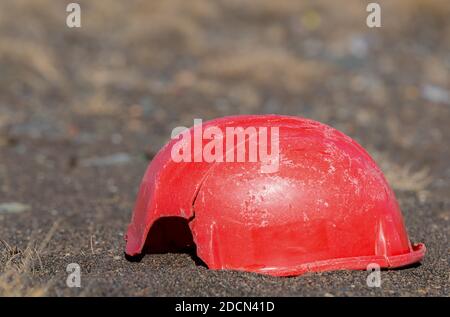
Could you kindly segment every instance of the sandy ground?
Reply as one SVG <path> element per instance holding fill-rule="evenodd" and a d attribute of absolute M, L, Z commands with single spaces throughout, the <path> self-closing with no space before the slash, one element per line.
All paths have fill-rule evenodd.
<path fill-rule="evenodd" d="M 5 0 L 0 2 L 0 240 L 0 295 L 100 296 L 117 295 L 217 295 L 334 296 L 345 295 L 420 296 L 449 296 L 450 142 L 450 4 L 446 1 L 381 1 L 383 28 L 369 29 L 365 24 L 365 1 L 295 1 L 126 1 L 82 1 L 82 29 L 70 29 L 65 26 L 65 1 L 29 0 Z M 199 265 L 187 254 L 146 255 L 140 262 L 128 262 L 123 255 L 125 230 L 130 218 L 139 183 L 149 161 L 168 138 L 173 127 L 192 124 L 194 118 L 210 119 L 228 114 L 274 113 L 303 116 L 330 124 L 354 138 L 369 150 L 385 172 L 399 199 L 411 240 L 426 243 L 428 254 L 421 265 L 403 269 L 382 271 L 382 288 L 369 288 L 366 284 L 367 272 L 331 272 L 288 278 L 279 278 L 239 272 L 211 271 Z M 76 289 L 66 287 L 66 265 L 74 262 L 82 267 L 82 288 Z"/>

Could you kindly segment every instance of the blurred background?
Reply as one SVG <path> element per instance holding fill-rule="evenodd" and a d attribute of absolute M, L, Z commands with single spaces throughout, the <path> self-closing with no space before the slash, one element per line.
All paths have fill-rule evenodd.
<path fill-rule="evenodd" d="M 368 28 L 366 22 L 368 1 L 231 0 L 97 1 L 78 1 L 81 7 L 81 28 L 67 28 L 66 23 L 68 1 L 34 0 L 1 0 L 0 5 L 0 223 L 0 239 L 6 242 L 0 263 L 12 265 L 19 272 L 34 270 L 15 286 L 4 277 L 3 292 L 30 293 L 28 285 L 43 284 L 63 270 L 65 263 L 77 262 L 89 267 L 96 282 L 86 289 L 87 294 L 101 295 L 118 294 L 177 294 L 169 282 L 145 293 L 146 285 L 139 286 L 139 274 L 135 272 L 136 281 L 123 281 L 136 284 L 112 288 L 104 274 L 115 276 L 129 264 L 122 259 L 123 233 L 130 216 L 139 182 L 149 161 L 170 136 L 175 126 L 191 126 L 195 117 L 206 120 L 225 115 L 273 113 L 307 117 L 332 125 L 355 139 L 367 149 L 381 166 L 400 199 L 412 240 L 434 240 L 435 264 L 448 269 L 448 234 L 450 178 L 449 149 L 450 141 L 450 4 L 448 0 L 411 0 L 377 1 L 381 6 L 382 28 Z M 414 295 L 438 294 L 445 290 L 442 279 L 428 276 L 439 288 L 417 286 Z M 47 290 L 51 295 L 73 294 L 56 283 Z M 199 282 L 194 291 L 210 295 L 212 290 Z M 313 285 L 301 288 L 313 294 L 322 294 L 321 288 Z M 401 291 L 401 286 L 392 285 L 393 295 Z M 228 294 L 226 286 L 212 294 Z M 343 284 L 341 294 L 353 291 Z M 22 263 L 30 247 L 29 262 Z M 10 264 L 11 253 L 20 255 Z"/>

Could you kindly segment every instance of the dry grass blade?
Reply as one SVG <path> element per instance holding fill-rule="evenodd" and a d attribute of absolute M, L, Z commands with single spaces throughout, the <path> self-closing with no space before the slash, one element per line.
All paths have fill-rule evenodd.
<path fill-rule="evenodd" d="M 41 255 L 54 233 L 58 225 L 57 221 L 45 236 L 37 248 L 33 247 L 34 242 L 29 242 L 26 248 L 23 250 L 15 246 L 14 247 L 4 240 L 0 240 L 3 249 L 0 253 L 0 296 L 9 297 L 34 297 L 46 295 L 48 288 L 50 284 L 34 286 L 32 278 L 36 271 L 36 267 L 43 268 Z"/>
<path fill-rule="evenodd" d="M 418 195 L 425 192 L 430 184 L 431 184 L 433 179 L 430 175 L 430 169 L 427 167 L 415 168 L 410 164 L 401 165 L 394 162 L 388 158 L 385 154 L 374 151 L 370 151 L 375 159 L 380 165 L 389 183 L 394 189 L 404 191 L 410 191 L 415 193 Z"/>

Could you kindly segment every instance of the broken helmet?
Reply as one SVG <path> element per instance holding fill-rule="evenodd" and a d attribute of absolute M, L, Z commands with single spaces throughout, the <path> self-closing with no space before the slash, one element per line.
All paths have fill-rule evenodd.
<path fill-rule="evenodd" d="M 425 256 L 424 244 L 411 244 L 393 191 L 388 184 L 381 170 L 367 152 L 351 138 L 333 128 L 315 121 L 296 117 L 272 115 L 246 115 L 216 119 L 184 131 L 163 147 L 151 162 L 143 178 L 131 221 L 126 236 L 126 254 L 134 256 L 145 252 L 148 245 L 157 250 L 182 249 L 195 243 L 197 256 L 211 269 L 241 270 L 280 276 L 297 275 L 311 271 L 367 269 L 369 265 L 375 264 L 382 268 L 402 267 L 419 261 Z M 264 151 L 259 147 L 263 144 L 269 148 Z M 234 133 L 227 133 L 233 128 Z"/>

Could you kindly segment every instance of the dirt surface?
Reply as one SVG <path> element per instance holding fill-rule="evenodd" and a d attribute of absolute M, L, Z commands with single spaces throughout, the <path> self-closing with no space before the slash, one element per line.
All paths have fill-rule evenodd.
<path fill-rule="evenodd" d="M 382 8 L 382 28 L 366 27 L 366 2 L 362 1 L 219 1 L 79 1 L 82 9 L 82 28 L 68 29 L 65 24 L 65 1 L 29 0 L 1 0 L 0 5 L 0 240 L 0 295 L 100 296 L 144 295 L 157 296 L 220 295 L 331 296 L 350 295 L 399 296 L 449 296 L 450 144 L 450 3 L 446 0 L 421 1 L 415 0 L 379 1 Z M 275 113 L 308 117 L 334 126 L 360 142 L 377 160 L 397 194 L 412 241 L 426 243 L 428 252 L 422 264 L 414 267 L 381 272 L 382 284 L 379 289 L 366 286 L 367 272 L 331 272 L 288 278 L 279 278 L 239 272 L 209 270 L 199 265 L 187 254 L 146 255 L 140 262 L 129 262 L 124 257 L 124 231 L 128 224 L 139 184 L 149 160 L 168 139 L 173 128 L 182 125 L 191 126 L 194 118 L 209 119 L 225 115 Z M 66 283 L 66 265 L 78 262 L 82 272 L 82 288 L 67 288 Z"/>

